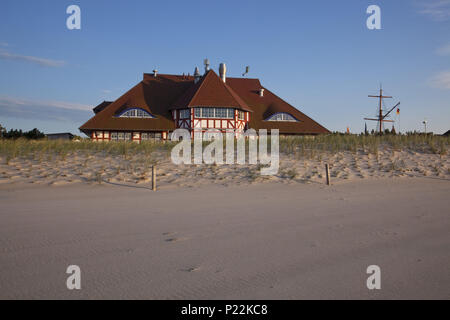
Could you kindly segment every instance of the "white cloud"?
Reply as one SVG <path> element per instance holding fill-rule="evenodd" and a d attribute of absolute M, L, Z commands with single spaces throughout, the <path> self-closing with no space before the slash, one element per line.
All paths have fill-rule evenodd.
<path fill-rule="evenodd" d="M 102 90 L 102 93 L 107 94 L 113 93 L 111 92 L 113 91 L 106 89 Z"/>
<path fill-rule="evenodd" d="M 444 71 L 437 74 L 430 79 L 430 85 L 436 88 L 446 89 L 450 89 L 450 71 Z"/>
<path fill-rule="evenodd" d="M 7 47 L 10 45 L 8 43 L 4 42 L 0 42 L 0 47 Z"/>
<path fill-rule="evenodd" d="M 450 43 L 446 45 L 437 49 L 436 53 L 439 55 L 445 56 L 450 55 Z"/>
<path fill-rule="evenodd" d="M 0 59 L 24 61 L 37 64 L 42 66 L 51 67 L 60 67 L 66 64 L 64 61 L 55 60 L 43 58 L 31 56 L 22 55 L 11 53 L 7 51 L 3 50 L 0 49 Z"/>
<path fill-rule="evenodd" d="M 48 100 L 50 101 L 18 98 L 6 96 L 0 96 L 0 117 L 12 117 L 21 119 L 61 121 L 75 123 L 78 125 L 88 120 L 91 116 L 92 106 L 89 106 L 77 103 Z"/>
<path fill-rule="evenodd" d="M 420 7 L 419 12 L 426 15 L 430 17 L 436 21 L 445 21 L 450 19 L 450 0 L 423 0 L 417 3 Z"/>
<path fill-rule="evenodd" d="M 41 107 L 49 107 L 65 109 L 79 110 L 90 111 L 92 110 L 92 106 L 85 105 L 77 103 L 67 102 L 52 100 L 35 100 L 5 96 L 0 96 L 0 105 L 13 107 L 16 106 L 30 106 L 38 108 Z"/>

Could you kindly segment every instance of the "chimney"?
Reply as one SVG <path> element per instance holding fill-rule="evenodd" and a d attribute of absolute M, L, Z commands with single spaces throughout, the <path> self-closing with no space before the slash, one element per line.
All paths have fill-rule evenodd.
<path fill-rule="evenodd" d="M 194 76 L 194 83 L 197 83 L 201 78 L 201 77 L 198 67 L 195 67 Z"/>
<path fill-rule="evenodd" d="M 153 72 L 153 76 L 156 77 L 157 77 L 158 70 L 154 69 Z"/>
<path fill-rule="evenodd" d="M 219 74 L 221 79 L 225 84 L 226 82 L 226 67 L 225 63 L 221 63 L 219 67 Z"/>
<path fill-rule="evenodd" d="M 259 90 L 259 96 L 262 97 L 264 96 L 264 90 L 266 89 L 262 88 Z"/>
<path fill-rule="evenodd" d="M 205 73 L 206 74 L 209 70 L 210 63 L 208 58 L 204 59 Z"/>

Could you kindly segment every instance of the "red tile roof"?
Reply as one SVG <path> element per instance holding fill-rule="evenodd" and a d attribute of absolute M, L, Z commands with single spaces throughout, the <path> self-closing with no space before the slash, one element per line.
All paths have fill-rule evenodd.
<path fill-rule="evenodd" d="M 263 97 L 259 96 L 259 91 L 262 87 L 258 79 L 240 78 L 227 78 L 224 84 L 214 71 L 210 70 L 202 79 L 195 84 L 193 76 L 157 74 L 156 78 L 153 74 L 144 74 L 143 80 L 115 101 L 106 106 L 80 127 L 81 131 L 87 134 L 92 130 L 165 131 L 171 131 L 175 129 L 175 124 L 171 115 L 171 110 L 200 106 L 233 107 L 251 112 L 249 127 L 255 129 L 279 129 L 281 134 L 314 134 L 329 133 L 328 130 L 280 98 L 265 88 Z M 152 114 L 156 118 L 120 118 L 116 116 L 128 108 L 141 108 Z M 280 112 L 287 112 L 296 118 L 299 122 L 264 121 L 270 116 Z"/>
<path fill-rule="evenodd" d="M 161 74 L 156 77 L 150 75 L 144 74 L 144 79 L 139 83 L 102 111 L 97 114 L 79 128 L 81 131 L 87 134 L 92 130 L 125 130 L 160 131 L 175 130 L 175 125 L 169 109 L 178 97 L 182 95 L 193 83 L 193 78 L 184 76 L 166 75 Z M 138 107 L 145 110 L 156 118 L 121 118 L 117 117 L 124 109 Z"/>
<path fill-rule="evenodd" d="M 182 109 L 199 106 L 200 107 L 234 107 L 246 111 L 253 112 L 247 105 L 227 84 L 223 82 L 213 70 L 209 70 L 199 81 L 186 91 L 175 103 L 171 109 Z"/>
<path fill-rule="evenodd" d="M 325 128 L 276 95 L 266 88 L 263 87 L 258 79 L 238 78 L 227 78 L 227 83 L 253 110 L 250 119 L 249 127 L 255 129 L 279 129 L 281 134 L 318 134 L 331 133 Z M 295 117 L 300 122 L 265 121 L 265 119 L 276 113 L 288 113 Z M 262 98 L 259 94 L 260 89 L 265 89 Z"/>

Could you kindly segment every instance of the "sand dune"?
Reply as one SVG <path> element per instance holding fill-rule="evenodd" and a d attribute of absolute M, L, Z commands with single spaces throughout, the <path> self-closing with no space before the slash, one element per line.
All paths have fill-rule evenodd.
<path fill-rule="evenodd" d="M 5 159 L 0 159 L 0 184 L 20 184 L 25 183 L 57 186 L 76 183 L 112 183 L 149 186 L 151 182 L 151 166 L 157 163 L 158 181 L 159 187 L 193 187 L 212 183 L 226 186 L 235 185 L 275 182 L 293 184 L 315 182 L 324 183 L 324 164 L 329 162 L 331 170 L 331 177 L 334 183 L 369 178 L 416 177 L 429 176 L 450 179 L 450 155 L 443 155 L 417 152 L 408 150 L 398 151 L 383 147 L 376 155 L 362 151 L 354 152 L 321 153 L 313 157 L 296 157 L 292 155 L 280 154 L 280 168 L 278 174 L 271 176 L 261 176 L 259 165 L 177 165 L 173 164 L 167 154 L 159 153 L 153 154 L 151 158 L 144 155 L 113 156 L 100 153 L 87 154 L 82 152 L 77 152 L 63 158 L 55 156 L 49 159 L 15 158 L 6 163 Z"/>

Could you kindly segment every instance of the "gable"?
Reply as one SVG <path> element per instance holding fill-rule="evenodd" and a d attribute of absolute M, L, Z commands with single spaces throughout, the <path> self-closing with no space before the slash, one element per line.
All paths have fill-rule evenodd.
<path fill-rule="evenodd" d="M 174 104 L 173 108 L 176 109 L 190 108 L 199 106 L 200 107 L 233 107 L 247 111 L 252 111 L 242 99 L 225 83 L 221 80 L 213 70 L 209 70 L 207 74 L 203 76 L 201 80 L 186 91 Z"/>

